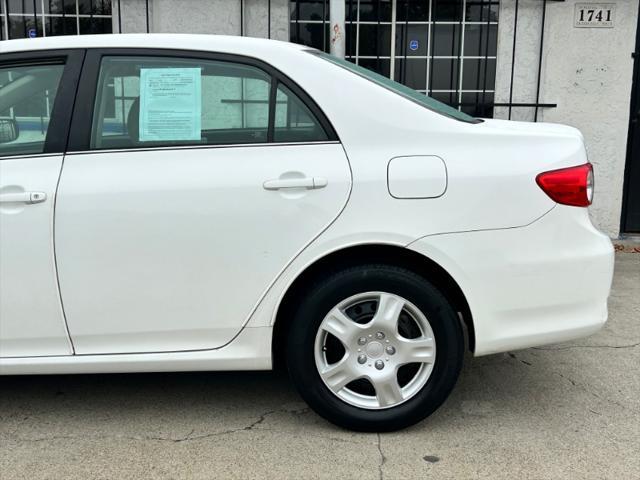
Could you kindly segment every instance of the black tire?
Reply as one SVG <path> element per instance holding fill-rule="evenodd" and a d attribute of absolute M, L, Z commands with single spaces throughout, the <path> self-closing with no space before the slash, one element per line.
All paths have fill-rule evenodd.
<path fill-rule="evenodd" d="M 459 375 L 464 355 L 464 337 L 458 316 L 443 294 L 426 279 L 406 269 L 380 264 L 372 264 L 353 267 L 328 275 L 311 286 L 296 308 L 288 334 L 286 348 L 287 367 L 293 382 L 302 397 L 316 413 L 338 426 L 357 431 L 381 432 L 398 430 L 419 422 L 435 411 L 449 395 Z M 427 317 L 434 335 L 436 346 L 436 356 L 431 375 L 421 390 L 403 403 L 389 408 L 376 410 L 356 407 L 340 399 L 325 385 L 316 367 L 314 356 L 315 338 L 319 327 L 327 313 L 340 302 L 356 294 L 371 291 L 386 292 L 401 296 L 412 303 Z"/>

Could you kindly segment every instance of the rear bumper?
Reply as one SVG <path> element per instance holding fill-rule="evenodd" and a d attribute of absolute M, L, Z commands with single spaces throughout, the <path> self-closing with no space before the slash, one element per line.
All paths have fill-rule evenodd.
<path fill-rule="evenodd" d="M 564 341 L 589 335 L 600 329 L 607 320 L 607 302 L 613 276 L 614 250 L 609 238 L 594 228 L 589 219 L 587 209 L 557 205 L 543 217 L 528 226 L 519 228 L 447 234 L 422 238 L 407 247 L 434 260 L 449 272 L 458 283 L 465 295 L 472 313 L 475 335 L 475 356 Z"/>

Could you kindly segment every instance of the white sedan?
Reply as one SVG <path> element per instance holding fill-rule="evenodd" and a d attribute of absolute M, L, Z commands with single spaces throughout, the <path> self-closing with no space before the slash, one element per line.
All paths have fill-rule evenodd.
<path fill-rule="evenodd" d="M 396 430 L 423 419 L 439 407 L 454 387 L 467 347 L 477 356 L 577 338 L 597 331 L 605 323 L 613 268 L 612 242 L 592 226 L 587 212 L 593 196 L 593 173 L 580 132 L 566 126 L 476 119 L 357 66 L 299 45 L 250 38 L 176 35 L 107 35 L 2 41 L 0 63 L 0 374 L 29 374 L 268 369 L 284 363 L 303 398 L 323 417 L 346 428 L 370 431 Z"/>

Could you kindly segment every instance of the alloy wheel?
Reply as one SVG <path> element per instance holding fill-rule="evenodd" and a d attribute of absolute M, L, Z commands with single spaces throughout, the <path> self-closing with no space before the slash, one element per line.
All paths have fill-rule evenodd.
<path fill-rule="evenodd" d="M 315 363 L 321 378 L 330 391 L 342 400 L 356 407 L 367 409 L 380 409 L 394 407 L 408 400 L 422 389 L 430 377 L 436 357 L 436 347 L 433 332 L 425 315 L 409 301 L 397 295 L 384 292 L 366 292 L 349 297 L 330 310 L 321 323 L 316 335 L 314 351 Z"/>

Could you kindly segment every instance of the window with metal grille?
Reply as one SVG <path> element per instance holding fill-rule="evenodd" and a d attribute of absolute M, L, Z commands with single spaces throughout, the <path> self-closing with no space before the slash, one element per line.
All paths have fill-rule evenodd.
<path fill-rule="evenodd" d="M 112 7 L 111 0 L 0 0 L 0 40 L 23 38 L 64 35 L 112 33 Z"/>
<path fill-rule="evenodd" d="M 395 80 L 474 116 L 491 118 L 493 111 L 496 61 L 497 45 L 499 1 L 493 0 L 346 0 L 345 27 L 345 39 L 346 59 Z M 329 0 L 290 0 L 290 40 L 329 52 Z"/>

